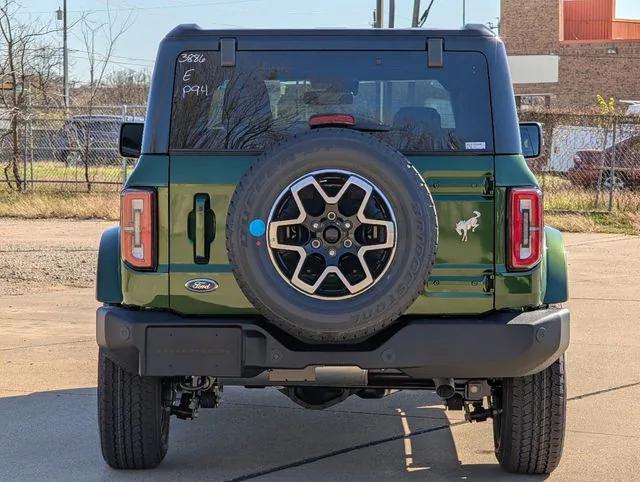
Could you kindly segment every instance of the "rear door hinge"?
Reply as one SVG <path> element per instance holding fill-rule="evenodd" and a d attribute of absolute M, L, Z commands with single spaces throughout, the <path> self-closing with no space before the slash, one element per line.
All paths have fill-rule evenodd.
<path fill-rule="evenodd" d="M 492 274 L 485 274 L 484 277 L 484 292 L 489 293 L 493 293 L 495 289 L 495 276 Z"/>
<path fill-rule="evenodd" d="M 490 175 L 485 177 L 484 182 L 484 195 L 493 195 L 495 190 L 495 181 L 494 176 Z"/>
<path fill-rule="evenodd" d="M 221 55 L 220 65 L 224 67 L 236 65 L 236 45 L 237 43 L 235 38 L 221 38 L 220 41 L 220 57 Z"/>
<path fill-rule="evenodd" d="M 428 68 L 443 68 L 443 42 L 444 42 L 442 38 L 429 38 L 427 41 Z"/>

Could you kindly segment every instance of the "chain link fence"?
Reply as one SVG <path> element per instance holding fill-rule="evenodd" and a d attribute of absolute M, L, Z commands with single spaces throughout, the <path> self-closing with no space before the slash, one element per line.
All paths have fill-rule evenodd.
<path fill-rule="evenodd" d="M 545 194 L 546 208 L 551 211 L 580 212 L 610 212 L 614 210 L 635 212 L 640 210 L 640 116 L 559 113 L 555 112 L 521 112 L 521 119 L 543 123 L 544 145 L 542 156 L 528 163 L 538 178 Z"/>
<path fill-rule="evenodd" d="M 19 179 L 19 191 L 81 192 L 118 191 L 134 165 L 135 160 L 122 158 L 118 152 L 119 129 L 123 121 L 144 121 L 146 107 L 141 105 L 76 107 L 65 110 L 57 108 L 34 107 L 21 114 L 14 127 L 11 123 L 11 111 L 0 112 L 0 164 L 4 169 L 4 179 L 0 179 L 0 190 L 9 186 L 9 179 Z M 562 212 L 604 212 L 613 211 L 640 212 L 640 116 L 581 114 L 535 110 L 521 112 L 521 119 L 543 123 L 545 142 L 542 156 L 529 162 L 544 190 L 547 210 Z"/>
<path fill-rule="evenodd" d="M 31 108 L 17 116 L 15 112 L 9 111 L 0 112 L 0 162 L 4 168 L 4 186 L 25 192 L 41 190 L 62 192 L 67 191 L 85 192 L 119 190 L 136 160 L 122 158 L 118 152 L 119 129 L 123 122 L 143 121 L 147 107 L 138 105 L 113 106 L 72 107 L 66 110 L 58 108 L 38 107 Z"/>

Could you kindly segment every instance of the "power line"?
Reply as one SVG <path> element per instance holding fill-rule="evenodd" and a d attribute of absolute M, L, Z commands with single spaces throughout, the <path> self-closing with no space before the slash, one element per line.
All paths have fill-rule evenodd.
<path fill-rule="evenodd" d="M 138 63 L 121 61 L 109 60 L 109 64 L 121 65 L 126 66 L 131 66 L 147 68 L 151 67 L 150 65 L 146 65 L 142 66 Z M 70 57 L 76 60 L 81 60 L 86 62 L 89 60 L 85 57 L 72 55 L 70 55 Z"/>
<path fill-rule="evenodd" d="M 110 55 L 110 58 L 120 59 L 127 60 L 142 62 L 153 63 L 156 61 L 152 59 L 147 59 L 130 57 L 124 56 L 114 55 Z M 98 52 L 90 52 L 86 50 L 78 49 L 74 48 L 70 48 L 69 51 L 86 54 L 97 55 L 103 58 L 103 60 L 107 58 L 106 54 Z"/>
<path fill-rule="evenodd" d="M 210 2 L 190 4 L 177 4 L 151 6 L 147 7 L 124 7 L 104 9 L 70 10 L 67 11 L 71 13 L 78 13 L 107 12 L 130 11 L 130 12 L 151 10 L 185 8 L 191 8 L 207 6 L 211 6 L 250 3 L 264 1 L 262 0 L 236 0 L 234 1 Z M 42 14 L 53 13 L 48 10 L 46 11 L 22 11 L 21 14 Z"/>

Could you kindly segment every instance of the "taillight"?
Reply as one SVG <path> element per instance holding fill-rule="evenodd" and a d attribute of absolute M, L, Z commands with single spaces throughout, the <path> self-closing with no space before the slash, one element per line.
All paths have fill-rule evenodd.
<path fill-rule="evenodd" d="M 508 266 L 510 270 L 526 270 L 531 268 L 539 262 L 542 256 L 543 230 L 544 226 L 543 215 L 542 192 L 536 188 L 515 188 L 510 190 L 508 219 L 509 225 L 509 232 L 508 243 L 509 247 Z"/>
<path fill-rule="evenodd" d="M 155 190 L 141 188 L 124 190 L 121 197 L 121 256 L 124 261 L 131 266 L 138 269 L 155 269 Z"/>

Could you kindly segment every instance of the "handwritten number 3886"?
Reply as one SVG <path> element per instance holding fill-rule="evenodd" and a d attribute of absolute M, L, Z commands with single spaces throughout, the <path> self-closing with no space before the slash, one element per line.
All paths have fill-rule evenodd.
<path fill-rule="evenodd" d="M 206 57 L 201 53 L 182 53 L 178 61 L 180 63 L 202 63 L 206 62 Z"/>

